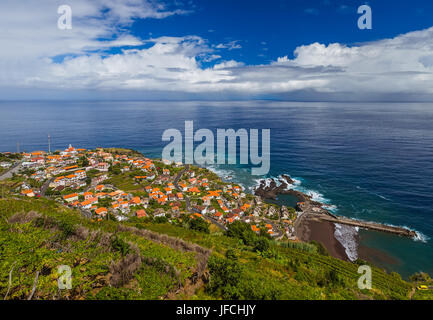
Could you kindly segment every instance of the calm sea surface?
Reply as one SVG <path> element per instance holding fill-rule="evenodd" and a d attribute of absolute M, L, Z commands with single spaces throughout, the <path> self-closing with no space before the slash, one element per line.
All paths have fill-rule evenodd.
<path fill-rule="evenodd" d="M 249 102 L 0 102 L 0 151 L 16 151 L 18 141 L 22 151 L 47 150 L 47 135 L 51 134 L 52 148 L 64 148 L 70 145 L 87 148 L 116 146 L 136 149 L 152 157 L 161 157 L 162 148 L 167 144 L 161 140 L 163 130 L 174 128 L 184 131 L 185 120 L 194 120 L 194 129 L 207 128 L 216 132 L 217 128 L 271 129 L 271 169 L 268 177 L 276 177 L 282 174 L 288 174 L 300 181 L 299 189 L 313 195 L 316 199 L 326 202 L 338 214 L 370 221 L 375 221 L 400 226 L 406 226 L 419 232 L 422 240 L 416 241 L 395 236 L 364 231 L 360 232 L 361 244 L 388 256 L 389 260 L 373 256 L 379 266 L 400 272 L 405 276 L 421 270 L 433 274 L 433 206 L 433 104 L 381 103 L 297 103 L 253 101 Z M 240 166 L 213 167 L 225 175 L 229 174 L 247 188 L 254 186 L 260 177 L 251 176 L 249 168 Z"/>

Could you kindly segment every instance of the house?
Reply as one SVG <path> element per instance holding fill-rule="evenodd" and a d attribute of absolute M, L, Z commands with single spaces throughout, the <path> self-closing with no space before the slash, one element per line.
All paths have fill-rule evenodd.
<path fill-rule="evenodd" d="M 210 198 L 208 196 L 204 196 L 202 197 L 203 203 L 205 206 L 209 206 L 210 204 Z"/>
<path fill-rule="evenodd" d="M 107 214 L 108 210 L 106 208 L 102 207 L 97 209 L 96 208 L 95 212 L 98 216 L 99 215 L 105 216 Z"/>
<path fill-rule="evenodd" d="M 124 192 L 120 190 L 115 190 L 117 191 L 114 191 L 110 193 L 109 194 L 109 195 L 112 199 L 117 200 L 122 196 L 120 195 Z"/>
<path fill-rule="evenodd" d="M 162 162 L 166 165 L 171 165 L 172 161 L 166 159 L 162 159 Z"/>
<path fill-rule="evenodd" d="M 192 187 L 188 189 L 188 192 L 191 193 L 195 194 L 200 193 L 200 190 L 196 187 Z"/>
<path fill-rule="evenodd" d="M 129 203 L 131 206 L 140 205 L 142 202 L 140 198 L 141 197 L 135 196 L 137 197 L 133 197 L 129 202 Z"/>
<path fill-rule="evenodd" d="M 257 233 L 261 232 L 260 231 L 260 230 L 256 225 L 252 225 L 251 227 L 252 231 L 256 232 Z"/>
<path fill-rule="evenodd" d="M 69 203 L 74 202 L 78 200 L 78 194 L 76 193 L 72 193 L 74 194 L 65 195 L 63 198 L 65 201 Z"/>
<path fill-rule="evenodd" d="M 251 220 L 250 216 L 246 216 L 248 217 L 245 217 L 241 220 L 246 223 L 250 223 L 251 221 Z"/>
<path fill-rule="evenodd" d="M 99 199 L 105 199 L 107 195 L 107 193 L 101 192 L 97 193 L 96 192 L 95 197 L 97 197 Z"/>
<path fill-rule="evenodd" d="M 23 190 L 22 189 L 21 194 L 26 196 L 29 197 L 34 197 L 35 195 L 32 189 L 27 189 L 29 190 Z"/>
<path fill-rule="evenodd" d="M 167 201 L 167 197 L 165 196 L 162 197 L 157 199 L 157 201 L 160 205 L 164 205 Z"/>
<path fill-rule="evenodd" d="M 220 197 L 220 193 L 219 191 L 215 191 L 209 190 L 208 193 L 208 197 L 210 198 L 214 198 L 219 199 Z"/>
<path fill-rule="evenodd" d="M 178 199 L 179 200 L 183 200 L 184 199 L 183 194 L 179 192 L 179 193 L 176 194 L 176 195 Z"/>
<path fill-rule="evenodd" d="M 91 192 L 85 192 L 83 195 L 85 200 L 89 200 L 89 199 L 93 198 L 93 193 Z"/>
<path fill-rule="evenodd" d="M 53 182 L 53 183 L 50 184 L 50 187 L 55 188 L 59 186 L 65 186 L 66 180 L 64 176 L 59 176 L 61 177 L 57 177 Z"/>
<path fill-rule="evenodd" d="M 223 218 L 223 213 L 219 212 L 217 212 L 214 214 L 214 218 L 218 220 L 222 220 Z"/>
<path fill-rule="evenodd" d="M 154 173 L 150 173 L 147 177 L 146 179 L 149 180 L 149 181 L 154 179 L 155 178 L 155 174 Z"/>
<path fill-rule="evenodd" d="M 5 168 L 10 168 L 8 167 L 12 166 L 12 163 L 6 162 L 1 162 L 0 165 L 0 167 Z"/>
<path fill-rule="evenodd" d="M 141 209 L 137 211 L 136 214 L 138 218 L 143 218 L 147 216 L 145 210 Z"/>
<path fill-rule="evenodd" d="M 207 212 L 207 207 L 203 206 L 197 206 L 193 209 L 195 209 L 194 211 L 200 212 L 202 214 L 206 214 Z"/>
<path fill-rule="evenodd" d="M 42 165 L 45 163 L 45 159 L 42 157 L 33 157 L 35 158 L 31 158 L 31 162 L 36 163 Z"/>
<path fill-rule="evenodd" d="M 98 202 L 98 200 L 95 196 L 95 198 L 92 198 L 88 200 L 86 200 L 80 203 L 80 206 L 84 209 L 89 209 L 91 208 L 93 204 Z"/>
<path fill-rule="evenodd" d="M 68 179 L 66 180 L 68 183 L 72 183 L 77 181 L 78 179 L 78 178 L 75 174 L 71 174 L 69 175 L 68 175 L 64 178 Z"/>
<path fill-rule="evenodd" d="M 154 217 L 161 217 L 165 216 L 165 212 L 163 211 L 158 211 L 160 212 L 156 212 L 154 215 Z"/>
<path fill-rule="evenodd" d="M 233 214 L 242 215 L 245 213 L 240 209 L 233 209 L 232 212 Z"/>
<path fill-rule="evenodd" d="M 72 166 L 64 167 L 63 170 L 65 171 L 69 171 L 75 169 L 79 168 L 78 167 L 78 165 L 74 165 Z"/>
<path fill-rule="evenodd" d="M 81 180 L 81 179 L 85 179 L 86 177 L 86 172 L 83 170 L 79 170 L 75 172 L 75 174 L 77 177 L 77 178 Z"/>
<path fill-rule="evenodd" d="M 97 169 L 98 170 L 102 172 L 104 172 L 108 171 L 109 167 L 109 164 L 105 162 L 100 162 L 99 164 L 98 162 Z"/>

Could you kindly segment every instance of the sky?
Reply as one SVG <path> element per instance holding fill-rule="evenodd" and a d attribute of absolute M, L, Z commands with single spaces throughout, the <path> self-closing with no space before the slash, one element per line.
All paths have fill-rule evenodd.
<path fill-rule="evenodd" d="M 0 0 L 0 100 L 80 99 L 85 100 L 218 100 L 263 99 L 315 101 L 433 101 L 433 2 L 429 0 L 372 0 L 368 1 L 354 0 L 176 0 L 164 1 L 142 0 Z M 358 29 L 358 8 L 366 3 L 372 10 L 372 29 Z M 61 4 L 71 7 L 72 29 L 58 29 L 58 8 Z"/>

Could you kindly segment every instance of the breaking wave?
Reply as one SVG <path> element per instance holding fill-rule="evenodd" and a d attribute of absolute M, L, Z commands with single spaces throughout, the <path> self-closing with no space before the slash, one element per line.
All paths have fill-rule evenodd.
<path fill-rule="evenodd" d="M 358 236 L 357 228 L 350 226 L 335 223 L 335 230 L 334 235 L 336 239 L 340 242 L 345 249 L 346 254 L 351 262 L 355 262 L 358 258 L 358 247 L 357 234 Z"/>

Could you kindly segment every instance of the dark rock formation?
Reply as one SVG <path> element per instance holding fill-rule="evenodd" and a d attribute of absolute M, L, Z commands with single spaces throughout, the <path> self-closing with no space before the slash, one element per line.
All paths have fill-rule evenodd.
<path fill-rule="evenodd" d="M 259 196 L 263 199 L 271 199 L 275 200 L 279 194 L 287 194 L 295 196 L 299 202 L 304 202 L 309 200 L 312 205 L 322 206 L 320 202 L 311 201 L 311 197 L 299 191 L 291 189 L 287 189 L 288 185 L 287 181 L 292 184 L 294 181 L 290 177 L 286 175 L 282 175 L 283 179 L 279 179 L 280 184 L 281 185 L 277 186 L 276 180 L 272 179 L 267 187 L 265 180 L 261 180 L 259 185 L 254 191 L 255 195 Z"/>

